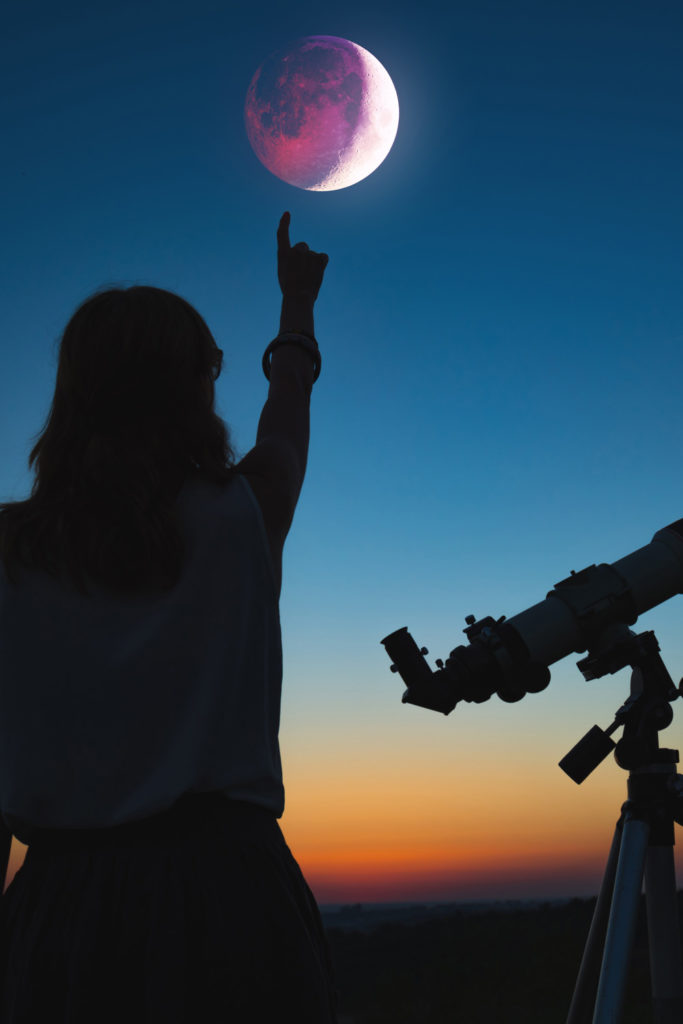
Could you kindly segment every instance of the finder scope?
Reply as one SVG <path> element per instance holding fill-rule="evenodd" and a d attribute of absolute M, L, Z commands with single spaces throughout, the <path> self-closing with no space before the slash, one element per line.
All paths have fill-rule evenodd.
<path fill-rule="evenodd" d="M 591 565 L 556 584 L 543 600 L 509 619 L 467 616 L 465 632 L 469 642 L 454 649 L 446 661 L 437 660 L 436 672 L 425 661 L 426 648 L 419 648 L 405 626 L 381 640 L 392 662 L 391 671 L 398 672 L 407 686 L 402 701 L 449 714 L 459 701 L 482 703 L 495 693 L 506 702 L 518 702 L 526 693 L 542 691 L 550 682 L 549 666 L 572 652 L 590 651 L 591 657 L 582 663 L 585 678 L 596 678 L 624 667 L 618 649 L 623 626 L 633 624 L 641 614 L 683 591 L 683 518 L 657 532 L 650 543 L 611 564 Z"/>

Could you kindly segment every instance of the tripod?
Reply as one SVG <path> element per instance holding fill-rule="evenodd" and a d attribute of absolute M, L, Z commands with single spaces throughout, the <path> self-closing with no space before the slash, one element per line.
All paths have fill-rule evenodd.
<path fill-rule="evenodd" d="M 621 808 L 575 987 L 566 1024 L 616 1024 L 620 1020 L 643 883 L 645 887 L 653 1010 L 655 1024 L 681 1024 L 683 1020 L 683 980 L 674 859 L 674 822 L 683 823 L 683 777 L 677 775 L 678 751 L 659 748 L 658 731 L 670 724 L 674 715 L 669 703 L 680 695 L 658 653 L 659 646 L 653 632 L 635 635 L 623 625 L 615 640 L 613 631 L 607 648 L 577 664 L 588 680 L 631 664 L 631 698 L 617 711 L 614 722 L 606 732 L 595 726 L 559 764 L 577 784 L 583 781 L 613 748 L 618 766 L 628 770 L 628 798 Z M 625 733 L 616 745 L 610 738 L 611 733 L 623 723 Z"/>

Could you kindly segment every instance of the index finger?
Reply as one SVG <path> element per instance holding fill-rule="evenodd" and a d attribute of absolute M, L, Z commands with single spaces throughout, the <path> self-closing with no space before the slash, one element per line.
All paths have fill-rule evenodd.
<path fill-rule="evenodd" d="M 278 248 L 284 250 L 290 250 L 290 244 L 289 233 L 290 213 L 286 211 L 282 216 L 277 231 L 277 236 Z"/>

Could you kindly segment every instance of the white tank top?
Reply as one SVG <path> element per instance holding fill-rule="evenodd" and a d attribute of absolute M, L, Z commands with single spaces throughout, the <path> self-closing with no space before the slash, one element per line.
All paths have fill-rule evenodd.
<path fill-rule="evenodd" d="M 281 816 L 285 805 L 278 737 L 282 674 L 282 652 L 278 601 L 269 546 L 260 509 L 246 478 L 239 475 L 222 487 L 196 476 L 188 477 L 176 499 L 186 541 L 186 559 L 180 580 L 170 593 L 119 598 L 88 580 L 90 597 L 40 571 L 20 568 L 17 588 L 10 584 L 0 561 L 0 810 L 15 835 L 21 822 L 47 828 L 104 828 L 152 815 L 170 806 L 182 793 L 221 790 L 230 798 L 258 804 Z"/>

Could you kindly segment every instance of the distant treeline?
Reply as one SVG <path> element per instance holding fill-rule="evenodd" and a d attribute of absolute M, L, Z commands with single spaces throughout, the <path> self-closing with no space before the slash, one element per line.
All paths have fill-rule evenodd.
<path fill-rule="evenodd" d="M 327 927 L 340 993 L 340 1024 L 521 1024 L 565 1024 L 596 899 L 576 900 L 558 906 L 549 904 L 530 909 L 500 910 L 492 909 L 475 913 L 459 910 L 417 923 L 385 923 L 368 932 Z M 653 1019 L 650 990 L 647 933 L 643 900 L 625 1000 L 623 1024 L 650 1024 Z M 683 894 L 679 893 L 679 920 L 683 915 Z"/>

